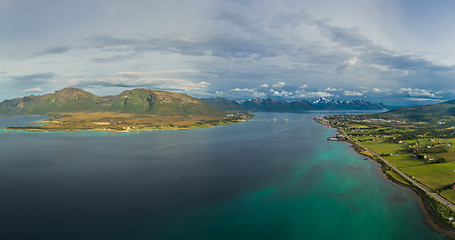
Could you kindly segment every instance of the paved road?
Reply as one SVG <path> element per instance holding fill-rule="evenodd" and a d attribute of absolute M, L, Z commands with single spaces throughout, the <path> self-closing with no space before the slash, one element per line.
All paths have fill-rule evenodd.
<path fill-rule="evenodd" d="M 352 138 L 347 135 L 343 129 L 339 128 L 341 132 L 349 141 L 358 146 L 369 152 L 380 159 L 382 161 L 405 179 L 412 183 L 415 186 L 423 191 L 428 195 L 434 198 L 434 199 L 447 206 L 454 211 L 455 211 L 455 205 L 452 203 L 446 200 L 426 187 L 422 184 L 393 165 L 388 161 L 376 153 L 369 149 L 356 142 L 354 142 Z"/>

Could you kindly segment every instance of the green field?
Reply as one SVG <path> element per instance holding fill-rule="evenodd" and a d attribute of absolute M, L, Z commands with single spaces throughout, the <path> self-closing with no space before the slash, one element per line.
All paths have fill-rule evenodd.
<path fill-rule="evenodd" d="M 347 135 L 356 142 L 368 148 L 378 154 L 405 173 L 424 185 L 431 191 L 436 193 L 455 204 L 455 189 L 450 188 L 455 182 L 455 100 L 439 104 L 399 109 L 379 114 L 353 115 L 329 115 L 315 120 L 329 126 L 343 129 Z M 454 227 L 447 219 L 455 214 L 449 207 L 430 197 L 428 199 L 436 215 L 449 226 Z M 398 174 L 389 170 L 388 174 L 398 181 L 405 182 L 403 178 Z M 360 151 L 359 147 L 355 148 Z"/>
<path fill-rule="evenodd" d="M 380 142 L 370 141 L 366 141 L 368 142 L 363 142 L 360 144 L 366 147 L 379 154 L 396 154 L 403 148 L 401 144 L 384 143 Z"/>
<path fill-rule="evenodd" d="M 455 162 L 449 162 L 441 164 L 428 164 L 414 167 L 410 167 L 401 169 L 410 175 L 415 177 L 419 181 L 423 183 L 428 187 L 434 190 L 442 189 L 446 187 L 450 184 L 454 183 L 455 177 Z"/>
<path fill-rule="evenodd" d="M 407 174 L 414 177 L 420 182 L 424 184 L 431 189 L 436 191 L 445 189 L 449 185 L 455 182 L 455 147 L 447 147 L 447 152 L 431 154 L 424 154 L 428 157 L 443 157 L 448 161 L 444 163 L 432 163 L 426 159 L 417 159 L 413 156 L 414 152 L 408 152 L 403 149 L 407 148 L 410 145 L 415 145 L 418 140 L 407 140 L 406 144 L 402 143 L 389 143 L 385 142 L 384 137 L 375 138 L 375 140 L 365 141 L 366 137 L 362 136 L 354 136 L 353 139 L 359 142 L 364 146 L 381 155 L 392 164 L 400 169 Z M 434 142 L 426 138 L 424 139 L 418 139 L 419 144 L 422 145 L 424 150 L 427 150 L 426 146 L 434 145 Z M 449 139 L 439 139 L 439 142 L 446 144 L 454 142 L 453 138 Z M 450 190 L 445 191 L 445 195 L 451 196 Z M 394 173 L 390 175 L 400 181 Z M 453 190 L 453 196 L 455 196 L 455 190 Z M 448 199 L 453 199 L 452 197 Z"/>
<path fill-rule="evenodd" d="M 455 138 L 453 137 L 455 133 L 455 128 L 439 124 L 417 123 L 414 122 L 408 123 L 388 121 L 365 121 L 365 119 L 340 115 L 333 117 L 331 126 L 342 127 L 348 135 L 356 142 L 382 156 L 392 164 L 430 189 L 436 192 L 440 192 L 443 197 L 455 203 L 455 190 L 449 189 L 449 185 L 455 183 Z M 406 181 L 396 173 L 387 171 L 392 177 L 401 182 Z"/>
<path fill-rule="evenodd" d="M 440 193 L 440 195 L 447 199 L 448 200 L 452 202 L 455 202 L 455 192 L 452 188 L 451 190 L 445 190 Z"/>
<path fill-rule="evenodd" d="M 403 170 L 408 167 L 412 167 L 425 165 L 425 162 L 413 158 L 412 155 L 406 154 L 408 155 L 402 154 L 398 156 L 389 156 L 383 157 L 395 166 Z"/>

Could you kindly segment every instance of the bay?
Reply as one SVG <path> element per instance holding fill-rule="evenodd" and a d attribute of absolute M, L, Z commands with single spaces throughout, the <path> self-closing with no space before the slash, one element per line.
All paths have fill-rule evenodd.
<path fill-rule="evenodd" d="M 311 121 L 315 114 L 259 113 L 251 121 L 232 125 L 202 129 L 175 131 L 136 132 L 114 135 L 101 132 L 14 133 L 0 132 L 0 239 L 445 239 L 425 224 L 417 195 L 384 179 L 377 163 L 366 161 L 351 149 L 347 143 L 329 142 L 325 139 L 336 131 Z M 0 127 L 24 125 L 41 117 L 15 116 L 0 119 Z"/>

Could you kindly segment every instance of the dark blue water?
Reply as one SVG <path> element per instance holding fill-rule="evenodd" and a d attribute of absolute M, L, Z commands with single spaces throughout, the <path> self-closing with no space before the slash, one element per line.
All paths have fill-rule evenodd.
<path fill-rule="evenodd" d="M 444 239 L 426 226 L 415 194 L 384 180 L 376 163 L 366 161 L 350 149 L 346 143 L 327 142 L 326 138 L 334 134 L 334 130 L 311 122 L 312 114 L 291 114 L 259 113 L 252 121 L 233 125 L 203 129 L 130 133 L 115 135 L 99 132 L 16 133 L 0 132 L 0 239 Z M 23 124 L 38 117 L 0 118 L 0 127 Z"/>

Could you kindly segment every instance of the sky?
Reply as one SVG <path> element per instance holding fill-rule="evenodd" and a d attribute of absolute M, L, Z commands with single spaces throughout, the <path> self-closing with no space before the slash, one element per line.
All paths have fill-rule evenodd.
<path fill-rule="evenodd" d="M 271 98 L 293 101 L 323 97 L 330 99 L 357 99 L 399 105 L 426 104 L 455 99 L 455 27 L 455 1 L 391 0 L 329 0 L 307 1 L 303 0 L 259 1 L 237 0 L 163 0 L 145 1 L 89 0 L 0 0 L 0 101 L 9 98 L 44 94 L 67 87 L 80 88 L 98 95 L 112 95 L 131 88 L 146 88 L 182 92 L 198 97 L 225 97 L 230 99 Z"/>

